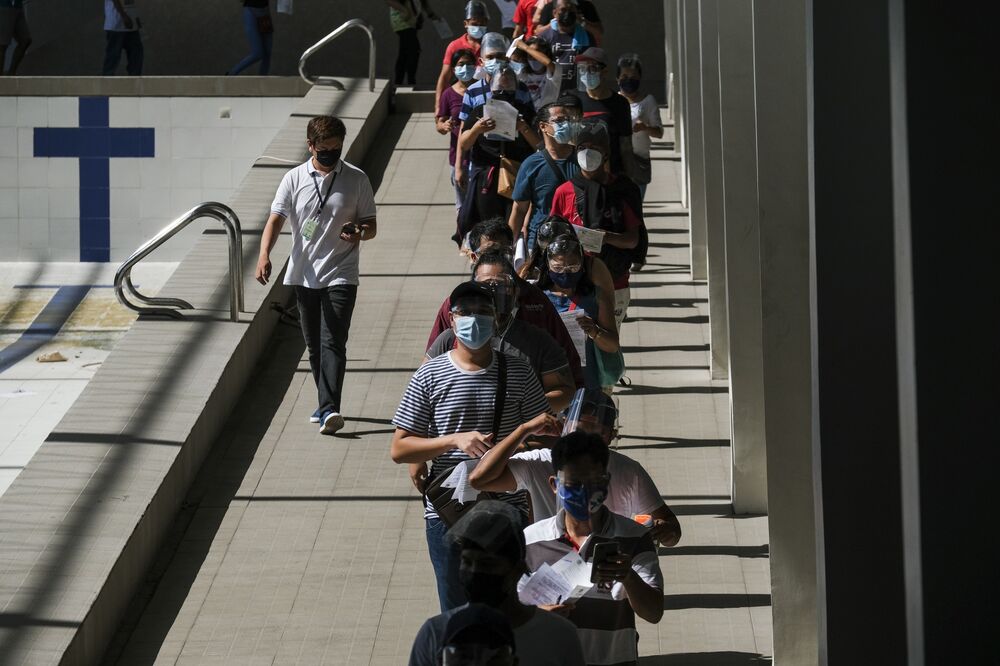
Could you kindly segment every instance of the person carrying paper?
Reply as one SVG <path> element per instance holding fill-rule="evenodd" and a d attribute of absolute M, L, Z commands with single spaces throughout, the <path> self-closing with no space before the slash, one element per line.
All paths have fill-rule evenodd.
<path fill-rule="evenodd" d="M 599 544 L 615 542 L 617 550 L 594 567 L 596 585 L 570 608 L 559 608 L 576 625 L 587 664 L 636 664 L 638 659 L 635 615 L 651 623 L 658 623 L 663 615 L 663 576 L 659 566 L 656 548 L 646 528 L 628 518 L 611 512 L 603 505 L 609 488 L 608 460 L 609 450 L 600 436 L 582 432 L 575 432 L 559 439 L 552 451 L 554 474 L 550 479 L 551 492 L 557 497 L 560 509 L 555 516 L 535 523 L 525 529 L 526 563 L 531 572 L 537 571 L 543 564 L 554 565 L 576 550 L 585 561 L 590 561 Z"/>

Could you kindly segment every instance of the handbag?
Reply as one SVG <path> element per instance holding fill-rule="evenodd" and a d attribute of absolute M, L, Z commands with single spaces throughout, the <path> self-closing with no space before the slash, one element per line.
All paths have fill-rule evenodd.
<path fill-rule="evenodd" d="M 475 505 L 478 500 L 463 503 L 453 498 L 454 488 L 442 486 L 454 470 L 455 466 L 451 466 L 440 473 L 427 483 L 424 493 L 425 500 L 431 504 L 440 519 L 446 526 L 450 527 L 469 510 Z M 497 388 L 494 403 L 494 412 L 491 433 L 498 436 L 505 398 L 507 373 L 506 358 L 502 352 L 496 351 L 498 367 Z M 484 495 L 492 497 L 492 493 L 480 493 L 481 499 Z"/>
<path fill-rule="evenodd" d="M 497 191 L 499 195 L 509 199 L 513 199 L 513 193 L 518 171 L 521 163 L 503 156 L 501 156 L 500 162 Z"/>
<path fill-rule="evenodd" d="M 618 383 L 625 373 L 625 369 L 624 356 L 620 349 L 615 352 L 606 352 L 594 345 L 594 349 L 595 363 L 600 387 L 612 386 Z"/>

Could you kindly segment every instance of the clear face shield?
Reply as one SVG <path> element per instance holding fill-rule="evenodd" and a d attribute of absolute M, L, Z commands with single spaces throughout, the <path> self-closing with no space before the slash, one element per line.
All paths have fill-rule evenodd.
<path fill-rule="evenodd" d="M 494 95 L 508 98 L 512 98 L 517 88 L 517 73 L 507 60 L 497 60 L 498 64 L 495 67 L 495 74 L 491 75 L 490 88 Z"/>
<path fill-rule="evenodd" d="M 601 435 L 608 444 L 612 439 L 617 418 L 617 410 L 612 399 L 599 389 L 577 389 L 573 400 L 567 410 L 562 436 L 578 431 Z"/>

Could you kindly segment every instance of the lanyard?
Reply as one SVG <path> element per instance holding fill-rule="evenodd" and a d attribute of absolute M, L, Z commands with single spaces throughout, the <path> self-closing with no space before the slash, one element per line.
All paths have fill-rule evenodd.
<path fill-rule="evenodd" d="M 331 194 L 337 177 L 340 171 L 334 171 L 332 179 L 325 196 L 322 195 L 315 173 L 314 171 L 312 174 L 312 181 L 316 190 L 317 196 L 319 199 L 319 204 L 314 217 L 318 217 L 329 198 Z"/>

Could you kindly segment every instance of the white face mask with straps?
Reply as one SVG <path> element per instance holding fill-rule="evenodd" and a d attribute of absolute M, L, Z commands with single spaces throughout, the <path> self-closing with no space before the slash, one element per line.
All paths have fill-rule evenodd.
<path fill-rule="evenodd" d="M 604 161 L 604 157 L 600 151 L 590 148 L 586 148 L 578 151 L 577 156 L 577 160 L 580 167 L 585 171 L 591 172 L 596 171 L 600 168 Z"/>

